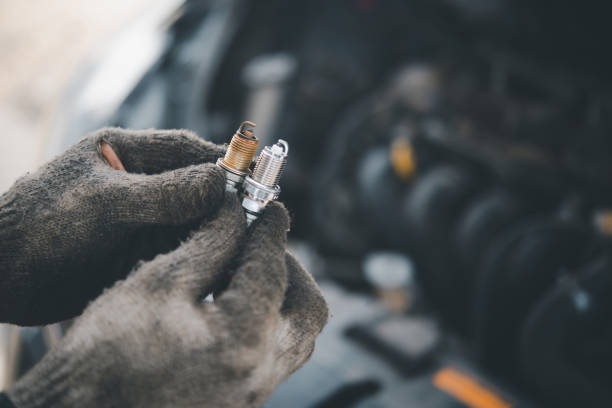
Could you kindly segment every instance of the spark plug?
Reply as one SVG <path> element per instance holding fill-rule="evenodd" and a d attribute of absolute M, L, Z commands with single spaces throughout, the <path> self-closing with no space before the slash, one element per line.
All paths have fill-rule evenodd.
<path fill-rule="evenodd" d="M 250 166 L 257 150 L 258 140 L 255 136 L 253 130 L 256 124 L 245 120 L 236 131 L 232 138 L 224 157 L 217 160 L 216 165 L 225 171 L 226 191 L 231 192 L 237 192 L 242 185 L 245 178 L 250 172 Z"/>
<path fill-rule="evenodd" d="M 252 175 L 245 176 L 243 187 L 243 192 L 244 196 L 242 205 L 245 210 L 247 219 L 247 224 L 251 224 L 259 215 L 270 201 L 275 200 L 280 195 L 280 187 L 278 183 L 286 164 L 289 147 L 287 142 L 281 139 L 274 145 L 264 147 L 258 158 Z"/>

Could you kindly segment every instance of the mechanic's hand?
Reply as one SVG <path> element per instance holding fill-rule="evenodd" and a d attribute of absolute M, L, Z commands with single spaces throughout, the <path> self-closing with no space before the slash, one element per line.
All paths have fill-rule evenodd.
<path fill-rule="evenodd" d="M 327 306 L 314 281 L 285 249 L 288 218 L 283 206 L 271 203 L 247 235 L 244 213 L 236 197 L 228 196 L 216 219 L 209 222 L 176 250 L 141 265 L 124 281 L 119 282 L 89 306 L 60 344 L 8 392 L 18 408 L 50 406 L 63 407 L 243 407 L 260 406 L 277 386 L 308 359 L 314 347 L 315 339 L 327 321 Z M 219 280 L 230 277 L 229 286 L 216 297 L 214 303 L 202 303 L 203 296 L 214 288 Z"/>
<path fill-rule="evenodd" d="M 97 132 L 77 143 L 61 155 L 35 172 L 19 179 L 0 199 L 0 321 L 26 325 L 44 324 L 79 315 L 88 302 L 96 297 L 103 288 L 124 277 L 140 259 L 150 259 L 157 253 L 175 248 L 188 231 L 217 209 L 222 200 L 224 189 L 224 176 L 214 165 L 214 160 L 223 153 L 223 148 L 201 140 L 188 131 L 130 131 L 110 127 Z M 101 144 L 109 144 L 127 171 L 115 170 L 101 154 Z"/>

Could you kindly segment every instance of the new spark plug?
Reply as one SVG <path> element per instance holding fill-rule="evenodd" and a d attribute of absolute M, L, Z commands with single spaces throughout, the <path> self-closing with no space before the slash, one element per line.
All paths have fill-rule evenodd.
<path fill-rule="evenodd" d="M 226 191 L 233 192 L 237 192 L 242 185 L 245 178 L 250 172 L 250 166 L 257 151 L 258 141 L 254 134 L 253 129 L 256 124 L 245 120 L 236 131 L 231 140 L 224 157 L 217 160 L 216 164 L 225 171 L 226 183 Z"/>
<path fill-rule="evenodd" d="M 243 185 L 243 198 L 242 205 L 245 210 L 248 224 L 250 225 L 259 215 L 270 201 L 275 200 L 280 195 L 280 187 L 278 183 L 286 164 L 289 147 L 287 142 L 281 139 L 274 145 L 264 147 L 258 158 L 252 174 L 245 177 Z"/>

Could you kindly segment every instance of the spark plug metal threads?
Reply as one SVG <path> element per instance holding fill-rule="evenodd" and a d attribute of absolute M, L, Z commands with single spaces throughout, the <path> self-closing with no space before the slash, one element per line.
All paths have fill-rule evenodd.
<path fill-rule="evenodd" d="M 283 140 L 279 140 L 275 145 L 264 147 L 257 161 L 252 175 L 247 176 L 244 180 L 243 188 L 244 194 L 242 205 L 246 212 L 247 222 L 249 225 L 254 221 L 269 202 L 278 198 L 280 191 L 278 183 L 286 164 L 289 147 L 287 142 Z"/>
<path fill-rule="evenodd" d="M 225 171 L 226 185 L 226 191 L 237 192 L 246 177 L 250 172 L 249 168 L 256 153 L 258 144 L 258 140 L 255 136 L 252 128 L 256 127 L 255 123 L 245 121 L 240 126 L 233 136 L 224 157 L 218 159 L 216 164 Z"/>

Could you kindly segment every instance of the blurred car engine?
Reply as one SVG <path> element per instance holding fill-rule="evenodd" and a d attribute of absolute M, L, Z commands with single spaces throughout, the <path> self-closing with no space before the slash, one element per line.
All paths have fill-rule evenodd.
<path fill-rule="evenodd" d="M 292 155 L 281 183 L 283 198 L 292 214 L 294 249 L 322 286 L 333 314 L 310 362 L 277 390 L 266 407 L 406 407 L 610 406 L 612 402 L 612 260 L 610 250 L 612 227 L 612 128 L 609 51 L 603 48 L 612 29 L 601 11 L 586 5 L 569 6 L 551 1 L 411 0 L 354 0 L 305 2 L 228 0 L 179 2 L 163 10 L 153 10 L 146 23 L 118 36 L 124 51 L 95 56 L 71 84 L 49 150 L 49 156 L 67 147 L 88 132 L 106 124 L 134 128 L 190 128 L 206 139 L 221 143 L 244 118 L 256 122 L 261 147 L 283 138 L 291 145 Z M 118 96 L 113 100 L 103 96 L 111 88 Z"/>

